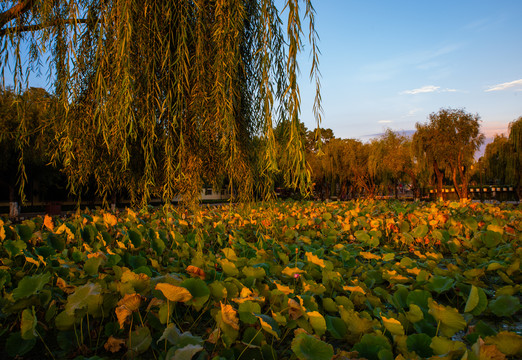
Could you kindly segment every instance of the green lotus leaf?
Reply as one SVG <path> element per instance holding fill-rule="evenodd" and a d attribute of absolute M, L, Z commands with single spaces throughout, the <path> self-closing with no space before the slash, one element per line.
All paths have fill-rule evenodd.
<path fill-rule="evenodd" d="M 134 231 L 136 230 L 129 229 L 127 232 L 130 240 L 133 246 L 136 248 L 140 247 L 142 243 L 142 238 L 143 240 L 142 234 L 138 231 Z"/>
<path fill-rule="evenodd" d="M 151 241 L 151 246 L 158 256 L 162 254 L 164 251 L 166 247 L 165 243 L 161 238 L 157 237 L 153 237 Z"/>
<path fill-rule="evenodd" d="M 292 341 L 291 346 L 292 350 L 299 360 L 331 360 L 334 354 L 334 351 L 332 345 L 326 343 L 313 336 L 303 333 L 299 333 Z"/>
<path fill-rule="evenodd" d="M 483 233 L 481 238 L 483 243 L 489 248 L 493 248 L 499 245 L 502 241 L 502 234 L 498 232 L 489 230 L 488 230 L 484 233 Z"/>
<path fill-rule="evenodd" d="M 429 280 L 427 285 L 426 285 L 429 290 L 434 291 L 440 294 L 441 293 L 450 290 L 453 286 L 455 282 L 453 279 L 443 276 L 435 275 L 437 276 L 434 276 Z"/>
<path fill-rule="evenodd" d="M 266 272 L 264 268 L 260 267 L 249 267 L 247 266 L 242 269 L 243 274 L 248 277 L 252 277 L 257 279 L 261 279 L 265 277 L 266 276 Z"/>
<path fill-rule="evenodd" d="M 307 315 L 309 319 L 309 322 L 312 327 L 317 335 L 320 337 L 325 333 L 327 328 L 325 318 L 317 311 L 313 311 L 311 312 L 307 312 Z"/>
<path fill-rule="evenodd" d="M 323 298 L 322 301 L 323 308 L 328 312 L 336 313 L 338 310 L 337 304 L 336 304 L 332 298 Z"/>
<path fill-rule="evenodd" d="M 333 337 L 337 339 L 344 339 L 347 333 L 347 327 L 343 320 L 341 318 L 328 315 L 325 316 L 327 330 L 328 330 Z"/>
<path fill-rule="evenodd" d="M 132 331 L 126 341 L 126 345 L 130 353 L 134 356 L 145 352 L 150 346 L 152 342 L 152 337 L 150 331 L 148 327 L 144 326 L 145 327 L 139 327 L 134 331 Z"/>
<path fill-rule="evenodd" d="M 240 320 L 245 323 L 248 324 L 255 324 L 257 321 L 257 317 L 253 314 L 256 313 L 261 313 L 261 308 L 259 304 L 255 302 L 251 301 L 246 301 L 244 302 L 239 304 L 238 311 Z"/>
<path fill-rule="evenodd" d="M 97 311 L 99 306 L 102 300 L 101 291 L 101 285 L 92 283 L 88 283 L 82 286 L 77 287 L 73 294 L 69 295 L 65 306 L 65 310 L 69 316 L 73 316 L 77 310 L 87 309 L 89 313 Z"/>
<path fill-rule="evenodd" d="M 466 227 L 470 230 L 472 231 L 476 231 L 478 227 L 478 223 L 474 217 L 467 217 L 463 222 Z"/>
<path fill-rule="evenodd" d="M 70 315 L 64 310 L 57 315 L 55 319 L 55 325 L 58 330 L 62 331 L 66 331 L 72 329 L 76 320 L 74 315 Z"/>
<path fill-rule="evenodd" d="M 409 335 L 406 341 L 408 351 L 414 352 L 418 355 L 424 358 L 427 358 L 433 356 L 433 350 L 430 346 L 432 341 L 431 337 L 425 334 L 413 334 Z"/>
<path fill-rule="evenodd" d="M 227 259 L 222 259 L 221 261 L 221 265 L 225 274 L 232 277 L 236 277 L 239 273 L 239 272 L 235 264 Z"/>
<path fill-rule="evenodd" d="M 21 326 L 21 335 L 22 339 L 27 340 L 35 339 L 37 336 L 36 327 L 37 323 L 37 319 L 35 314 L 34 307 L 31 309 L 24 309 L 22 313 Z"/>
<path fill-rule="evenodd" d="M 354 234 L 354 235 L 356 238 L 358 240 L 362 242 L 367 242 L 371 239 L 370 236 L 366 230 L 357 230 Z"/>
<path fill-rule="evenodd" d="M 266 340 L 263 334 L 260 329 L 258 330 L 253 327 L 249 327 L 244 331 L 242 339 L 242 343 L 250 347 L 259 347 L 259 349 Z"/>
<path fill-rule="evenodd" d="M 497 317 L 511 316 L 520 310 L 520 301 L 518 297 L 507 295 L 501 295 L 492 300 L 489 304 L 489 308 Z"/>
<path fill-rule="evenodd" d="M 19 332 L 14 332 L 9 335 L 6 341 L 5 346 L 5 350 L 8 355 L 13 358 L 17 357 L 21 357 L 33 349 L 37 342 L 36 337 L 28 340 L 24 340 Z"/>
<path fill-rule="evenodd" d="M 427 234 L 429 230 L 428 226 L 424 224 L 423 224 L 414 228 L 410 233 L 414 238 L 422 238 L 427 235 Z"/>
<path fill-rule="evenodd" d="M 259 319 L 262 329 L 267 332 L 279 339 L 280 335 L 279 327 L 276 321 L 271 317 L 267 315 L 257 313 L 253 314 Z"/>
<path fill-rule="evenodd" d="M 391 351 L 392 349 L 391 345 L 386 337 L 382 335 L 366 334 L 362 337 L 361 341 L 354 345 L 353 350 L 357 351 L 360 358 L 365 358 L 369 360 L 380 360 L 379 355 L 380 350 L 387 350 Z"/>
<path fill-rule="evenodd" d="M 85 261 L 84 268 L 86 274 L 90 275 L 94 275 L 98 274 L 98 270 L 101 265 L 105 263 L 105 260 L 101 257 L 91 257 Z"/>
<path fill-rule="evenodd" d="M 36 294 L 40 292 L 43 288 L 51 279 L 51 274 L 47 273 L 42 273 L 42 274 L 31 276 L 26 276 L 19 281 L 17 288 L 13 292 L 13 299 L 16 300 Z"/>
<path fill-rule="evenodd" d="M 8 254 L 11 258 L 16 256 L 20 254 L 27 248 L 27 243 L 22 240 L 17 239 L 19 240 L 7 240 L 3 245 L 4 249 L 6 250 Z"/>
<path fill-rule="evenodd" d="M 166 359 L 177 360 L 190 360 L 194 357 L 193 356 L 205 349 L 200 345 L 194 345 L 190 344 L 181 348 L 177 347 L 174 347 L 170 349 L 167 353 Z"/>
<path fill-rule="evenodd" d="M 210 282 L 209 287 L 212 296 L 215 300 L 219 300 L 223 299 L 227 297 L 227 290 L 224 284 L 220 281 L 215 281 L 211 283 Z"/>
<path fill-rule="evenodd" d="M 200 311 L 209 298 L 210 296 L 210 290 L 204 281 L 198 278 L 189 278 L 181 283 L 181 286 L 187 289 L 191 293 L 192 297 L 187 303 L 193 306 L 196 311 Z"/>
<path fill-rule="evenodd" d="M 95 241 L 98 231 L 95 226 L 91 225 L 86 225 L 81 231 L 82 240 L 88 244 L 92 244 Z"/>

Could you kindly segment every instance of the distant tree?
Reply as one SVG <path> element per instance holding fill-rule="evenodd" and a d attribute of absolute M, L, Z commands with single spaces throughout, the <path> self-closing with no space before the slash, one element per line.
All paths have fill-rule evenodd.
<path fill-rule="evenodd" d="M 24 186 L 20 187 L 19 192 L 15 191 L 20 180 L 20 176 L 24 177 L 22 184 L 26 183 L 29 177 L 31 181 L 38 180 L 45 183 L 46 178 L 57 173 L 47 166 L 50 160 L 49 155 L 49 145 L 53 138 L 53 134 L 46 125 L 53 121 L 56 102 L 54 98 L 43 89 L 39 88 L 31 88 L 21 95 L 16 95 L 13 89 L 0 89 L 0 169 L 1 167 L 0 184 L 9 191 L 10 217 L 17 217 L 17 204 L 25 201 L 26 194 Z"/>
<path fill-rule="evenodd" d="M 380 136 L 377 148 L 377 152 L 379 159 L 382 177 L 381 182 L 393 184 L 395 196 L 397 197 L 398 184 L 403 179 L 408 178 L 411 184 L 415 197 L 419 198 L 418 174 L 418 170 L 411 146 L 411 141 L 409 138 L 391 130 L 387 129 L 384 135 Z"/>
<path fill-rule="evenodd" d="M 493 184 L 507 184 L 507 174 L 508 160 L 505 155 L 509 152 L 508 138 L 503 134 L 501 135 L 495 135 L 493 142 L 486 145 L 484 154 L 481 160 L 484 169 L 485 182 Z"/>
<path fill-rule="evenodd" d="M 508 145 L 504 149 L 504 155 L 503 157 L 507 159 L 506 174 L 507 181 L 514 185 L 519 199 L 522 199 L 522 117 L 519 117 L 518 119 L 510 123 L 509 128 Z"/>
<path fill-rule="evenodd" d="M 225 178 L 234 192 L 246 198 L 252 196 L 254 186 L 269 192 L 273 187 L 273 178 L 282 170 L 286 184 L 305 192 L 310 188 L 309 171 L 306 163 L 304 138 L 300 132 L 300 100 L 298 80 L 298 54 L 303 48 L 302 20 L 306 20 L 312 58 L 311 79 L 315 80 L 317 91 L 313 109 L 318 123 L 321 115 L 321 100 L 319 91 L 317 35 L 315 31 L 315 13 L 311 0 L 285 0 L 287 17 L 284 28 L 275 0 L 205 0 L 169 1 L 147 0 L 140 1 L 84 0 L 59 1 L 51 0 L 14 0 L 0 2 L 0 68 L 8 67 L 8 59 L 14 59 L 14 83 L 19 93 L 30 70 L 41 70 L 47 58 L 49 80 L 61 105 L 61 113 L 54 119 L 59 130 L 53 159 L 63 164 L 72 192 L 94 181 L 100 195 L 105 196 L 125 188 L 135 198 L 145 201 L 154 195 L 168 201 L 180 193 L 189 202 L 193 201 L 203 182 L 218 182 Z M 278 170 L 274 127 L 281 122 L 288 123 L 289 136 L 284 146 L 287 167 Z M 20 50 L 28 46 L 29 58 L 23 59 Z M 262 166 L 256 159 L 255 152 L 264 155 Z M 254 175 L 258 170 L 263 172 L 262 177 Z M 254 178 L 264 183 L 254 185 Z"/>
<path fill-rule="evenodd" d="M 468 183 L 475 152 L 484 141 L 484 135 L 480 133 L 480 116 L 467 113 L 461 109 L 442 109 L 438 112 L 430 114 L 428 124 L 416 124 L 417 131 L 414 136 L 414 143 L 417 154 L 424 157 L 427 163 L 431 165 L 437 179 L 437 198 L 442 198 L 443 169 L 446 169 L 451 175 L 451 180 L 460 199 L 466 199 L 468 195 Z"/>

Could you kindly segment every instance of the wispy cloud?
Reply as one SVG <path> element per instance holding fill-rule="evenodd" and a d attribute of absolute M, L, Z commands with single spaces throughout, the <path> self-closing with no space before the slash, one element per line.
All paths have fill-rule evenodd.
<path fill-rule="evenodd" d="M 424 110 L 421 108 L 416 108 L 409 110 L 406 116 L 404 117 L 411 117 L 415 116 L 420 113 L 420 112 Z"/>
<path fill-rule="evenodd" d="M 400 94 L 404 94 L 413 95 L 422 93 L 426 93 L 439 92 L 437 93 L 444 92 L 456 92 L 459 90 L 447 88 L 445 89 L 441 89 L 440 86 L 428 85 L 420 88 L 409 90 L 402 91 Z"/>
<path fill-rule="evenodd" d="M 413 95 L 421 93 L 428 93 L 437 91 L 440 87 L 439 86 L 430 85 L 426 86 L 423 86 L 423 87 L 411 90 L 406 90 L 400 93 L 403 94 L 409 94 Z"/>
<path fill-rule="evenodd" d="M 451 44 L 412 52 L 408 52 L 376 62 L 366 64 L 359 70 L 359 77 L 362 81 L 369 82 L 380 82 L 389 80 L 398 77 L 402 72 L 410 71 L 412 67 L 416 67 L 422 70 L 427 70 L 434 71 L 442 66 L 439 60 L 448 54 L 455 52 L 461 48 L 461 44 Z"/>
<path fill-rule="evenodd" d="M 522 86 L 522 79 L 503 83 L 492 86 L 484 91 L 488 92 L 495 91 L 500 91 L 515 87 Z M 521 89 L 517 89 L 515 90 L 519 90 Z"/>
<path fill-rule="evenodd" d="M 382 124 L 391 123 L 394 121 L 390 120 L 379 120 L 378 123 Z"/>

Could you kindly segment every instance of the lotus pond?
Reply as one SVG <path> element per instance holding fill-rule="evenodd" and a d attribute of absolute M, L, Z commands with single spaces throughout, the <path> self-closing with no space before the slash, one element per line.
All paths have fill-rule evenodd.
<path fill-rule="evenodd" d="M 522 207 L 474 203 L 414 203 L 363 201 L 334 203 L 282 202 L 200 208 L 192 213 L 172 207 L 113 213 L 88 209 L 66 218 L 42 216 L 16 224 L 0 219 L 0 352 L 12 358 L 87 359 L 316 359 L 509 359 L 522 358 L 521 273 Z"/>

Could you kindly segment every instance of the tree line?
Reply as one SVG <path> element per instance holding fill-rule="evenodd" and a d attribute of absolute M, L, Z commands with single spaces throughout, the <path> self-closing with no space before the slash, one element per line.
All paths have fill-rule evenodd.
<path fill-rule="evenodd" d="M 380 136 L 365 142 L 357 139 L 342 139 L 336 137 L 331 129 L 318 128 L 310 131 L 300 122 L 299 131 L 304 140 L 305 158 L 313 186 L 313 196 L 324 199 L 335 196 L 341 199 L 366 197 L 371 198 L 382 195 L 398 196 L 399 188 L 408 186 L 415 198 L 420 198 L 422 189 L 432 188 L 437 190 L 437 197 L 442 198 L 443 186 L 453 186 L 460 199 L 468 198 L 468 184 L 512 185 L 521 198 L 521 152 L 522 116 L 510 124 L 508 135 L 497 135 L 493 141 L 487 145 L 484 155 L 476 161 L 475 154 L 484 141 L 484 135 L 480 133 L 480 117 L 460 109 L 443 109 L 429 115 L 427 123 L 417 123 L 415 132 L 409 136 L 388 129 Z M 10 88 L 0 90 L 0 150 L 3 155 L 0 159 L 0 166 L 4 169 L 0 178 L 5 197 L 9 197 L 9 202 L 23 201 L 24 194 L 33 191 L 36 183 L 41 198 L 49 201 L 63 199 L 69 181 L 66 166 L 57 156 L 57 132 L 61 131 L 56 120 L 60 113 L 58 99 L 43 89 L 31 88 L 19 96 Z M 273 189 L 286 188 L 285 171 L 291 161 L 285 146 L 291 133 L 287 130 L 288 123 L 281 123 L 273 129 L 275 138 L 278 175 L 274 178 Z M 261 169 L 264 147 L 260 137 L 254 137 L 252 153 L 258 155 L 251 158 L 253 175 L 257 179 L 264 175 Z M 97 186 L 97 180 L 93 176 L 83 190 L 83 194 L 90 191 L 90 195 L 103 197 L 103 193 Z M 116 203 L 116 196 L 130 199 L 132 195 L 122 186 L 114 186 L 109 201 Z M 94 157 L 87 166 L 106 168 L 107 164 Z M 21 199 L 16 192 L 20 184 L 30 184 L 31 189 L 20 188 Z M 254 190 L 254 197 L 263 198 L 263 192 Z M 90 149 L 89 151 L 102 153 L 105 149 Z M 20 182 L 20 176 L 25 176 L 25 182 Z M 222 182 L 226 186 L 229 180 L 225 178 Z"/>
<path fill-rule="evenodd" d="M 319 129 L 315 131 L 302 130 L 307 134 L 307 159 L 312 171 L 315 195 L 323 199 L 335 196 L 342 198 L 374 197 L 378 195 L 398 195 L 399 188 L 404 184 L 410 188 L 415 198 L 420 198 L 422 189 L 434 189 L 438 199 L 442 199 L 444 187 L 452 186 L 460 199 L 467 199 L 469 195 L 469 185 L 512 185 L 519 199 L 522 198 L 522 139 L 522 116 L 510 123 L 508 135 L 497 135 L 492 143 L 487 144 L 484 155 L 477 160 L 474 156 L 486 139 L 480 132 L 480 117 L 476 114 L 470 114 L 461 109 L 447 109 L 429 114 L 427 123 L 417 123 L 415 132 L 410 136 L 389 129 L 382 135 L 366 142 L 356 139 L 346 139 L 336 138 L 331 129 Z M 319 134 L 323 146 L 318 148 L 313 140 Z"/>

